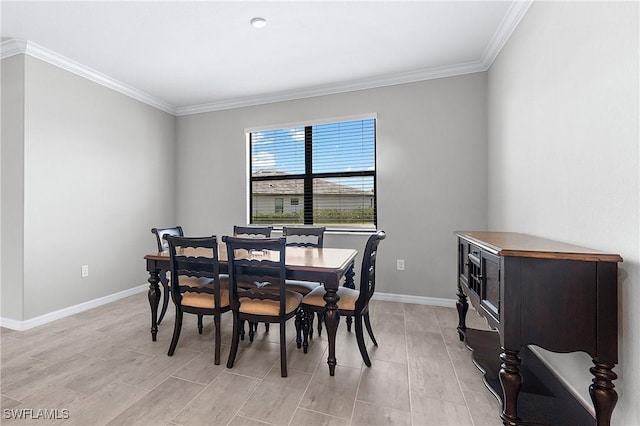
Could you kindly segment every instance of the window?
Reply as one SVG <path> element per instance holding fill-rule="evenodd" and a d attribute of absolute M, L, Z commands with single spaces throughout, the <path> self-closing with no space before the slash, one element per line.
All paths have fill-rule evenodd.
<path fill-rule="evenodd" d="M 275 198 L 275 213 L 283 213 L 284 211 L 284 198 Z"/>
<path fill-rule="evenodd" d="M 376 227 L 375 118 L 253 132 L 249 133 L 251 174 L 250 181 L 250 222 L 254 224 L 292 224 L 323 225 L 331 229 L 370 229 Z M 301 208 L 286 208 L 280 200 L 290 198 L 290 206 L 298 206 L 298 198 L 303 202 Z"/>

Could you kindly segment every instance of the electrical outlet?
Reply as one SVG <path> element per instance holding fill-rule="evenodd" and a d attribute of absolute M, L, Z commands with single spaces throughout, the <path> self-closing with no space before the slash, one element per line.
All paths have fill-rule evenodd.
<path fill-rule="evenodd" d="M 87 265 L 83 265 L 81 268 L 81 277 L 83 278 L 88 277 L 89 273 L 89 266 Z"/>
<path fill-rule="evenodd" d="M 400 271 L 404 271 L 405 269 L 405 260 L 397 260 L 397 270 Z"/>

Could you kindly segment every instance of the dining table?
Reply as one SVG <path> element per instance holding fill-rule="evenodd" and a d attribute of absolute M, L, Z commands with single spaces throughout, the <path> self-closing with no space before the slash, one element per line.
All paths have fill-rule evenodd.
<path fill-rule="evenodd" d="M 324 285 L 326 292 L 324 297 L 325 303 L 324 322 L 327 333 L 329 352 L 327 362 L 331 376 L 334 375 L 336 363 L 335 353 L 336 335 L 340 317 L 337 304 L 339 298 L 337 291 L 344 277 L 344 287 L 354 288 L 354 265 L 358 250 L 350 249 L 334 248 L 288 247 L 285 254 L 286 272 L 286 279 L 291 280 L 318 282 Z M 161 294 L 160 289 L 161 277 L 165 277 L 170 268 L 170 259 L 168 250 L 145 255 L 149 286 L 148 297 L 151 310 L 151 330 L 152 340 L 156 341 L 158 330 L 158 308 Z M 228 262 L 226 244 L 219 243 L 218 250 L 219 271 L 222 275 L 228 273 Z"/>

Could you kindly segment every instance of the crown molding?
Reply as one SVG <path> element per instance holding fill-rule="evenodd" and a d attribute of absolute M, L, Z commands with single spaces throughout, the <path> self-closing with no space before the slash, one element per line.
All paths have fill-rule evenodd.
<path fill-rule="evenodd" d="M 90 68 L 30 41 L 24 40 L 11 39 L 7 41 L 0 43 L 1 59 L 20 54 L 28 55 L 63 69 L 139 101 L 173 115 L 176 115 L 176 108 L 172 105 L 166 102 Z"/>
<path fill-rule="evenodd" d="M 251 106 L 336 94 L 395 85 L 479 72 L 488 70 L 481 62 L 471 62 L 452 66 L 436 67 L 412 72 L 392 74 L 380 77 L 350 81 L 345 83 L 323 85 L 299 90 L 287 91 L 260 96 L 228 100 L 186 107 L 177 107 L 176 115 L 181 116 Z"/>
<path fill-rule="evenodd" d="M 259 96 L 232 99 L 192 106 L 177 107 L 99 72 L 27 40 L 13 39 L 0 43 L 1 60 L 19 54 L 27 54 L 78 75 L 175 116 L 180 116 L 294 100 L 349 92 L 467 74 L 487 71 L 533 2 L 533 0 L 515 0 L 511 5 L 480 59 L 477 61 L 450 66 L 430 68 L 406 73 L 399 73 L 373 78 L 356 80 L 343 83 L 322 85 L 298 90 L 285 91 Z"/>
<path fill-rule="evenodd" d="M 518 0 L 511 3 L 510 7 L 503 19 L 500 25 L 494 34 L 483 54 L 481 60 L 487 70 L 488 70 L 518 25 L 533 2 L 533 0 Z"/>
<path fill-rule="evenodd" d="M 16 55 L 25 53 L 27 46 L 27 41 L 25 40 L 11 39 L 4 42 L 0 43 L 0 60 Z"/>

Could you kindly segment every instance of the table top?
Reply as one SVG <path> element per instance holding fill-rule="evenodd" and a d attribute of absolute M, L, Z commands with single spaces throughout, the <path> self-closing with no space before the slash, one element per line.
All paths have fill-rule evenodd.
<path fill-rule="evenodd" d="M 465 231 L 455 231 L 457 236 L 480 245 L 492 253 L 499 256 L 529 257 L 538 258 L 559 259 L 589 261 L 616 262 L 623 262 L 621 255 L 609 253 L 556 241 L 525 234 L 509 232 Z"/>
<path fill-rule="evenodd" d="M 287 269 L 312 270 L 343 271 L 351 265 L 357 254 L 357 250 L 351 249 L 325 248 L 286 247 L 286 261 Z M 163 252 L 147 254 L 144 259 L 159 261 L 169 261 L 169 255 L 168 250 Z M 218 252 L 219 262 L 224 264 L 228 261 L 226 248 L 226 244 L 220 243 Z M 208 249 L 192 249 L 184 249 L 184 254 L 196 256 L 207 255 L 202 251 Z M 266 259 L 263 253 L 252 253 L 247 257 L 261 258 Z M 277 256 L 274 252 L 268 260 L 277 260 Z"/>

